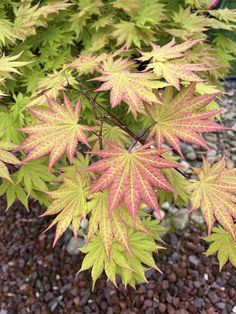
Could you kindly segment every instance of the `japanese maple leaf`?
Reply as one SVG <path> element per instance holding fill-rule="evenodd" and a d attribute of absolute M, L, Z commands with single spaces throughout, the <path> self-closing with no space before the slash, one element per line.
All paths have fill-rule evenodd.
<path fill-rule="evenodd" d="M 199 81 L 203 80 L 193 72 L 200 71 L 205 71 L 208 69 L 201 64 L 185 64 L 182 60 L 178 60 L 178 63 L 173 60 L 184 56 L 184 52 L 200 41 L 198 40 L 190 40 L 178 45 L 175 45 L 175 38 L 172 41 L 162 47 L 155 44 L 151 44 L 153 49 L 151 52 L 141 52 L 142 56 L 138 60 L 145 61 L 151 60 L 150 61 L 146 69 L 153 69 L 153 71 L 156 75 L 159 78 L 163 77 L 169 84 L 179 89 L 179 83 L 180 79 L 192 82 Z"/>
<path fill-rule="evenodd" d="M 34 160 L 50 153 L 49 164 L 49 171 L 59 158 L 66 152 L 70 162 L 72 162 L 75 152 L 76 152 L 78 141 L 89 146 L 85 132 L 92 130 L 92 128 L 78 123 L 80 115 L 80 100 L 76 104 L 74 108 L 70 101 L 64 93 L 64 105 L 57 104 L 56 100 L 47 98 L 49 106 L 49 109 L 45 110 L 37 109 L 31 109 L 33 116 L 42 122 L 42 123 L 25 127 L 20 130 L 30 135 L 17 150 L 26 150 L 30 151 L 29 153 L 23 162 L 25 163 L 30 160 Z"/>
<path fill-rule="evenodd" d="M 223 266 L 227 263 L 228 259 L 231 262 L 234 267 L 236 267 L 236 243 L 229 232 L 225 231 L 222 227 L 218 226 L 219 227 L 215 227 L 212 229 L 212 233 L 210 236 L 202 238 L 206 241 L 210 242 L 209 249 L 205 252 L 206 256 L 215 255 L 213 254 L 217 253 L 217 258 L 219 262 L 219 267 L 221 272 Z M 236 229 L 236 223 L 235 225 L 235 231 Z"/>
<path fill-rule="evenodd" d="M 94 71 L 99 69 L 99 66 L 100 62 L 106 58 L 106 56 L 107 55 L 103 54 L 99 56 L 87 55 L 81 55 L 71 63 L 65 66 L 67 67 L 74 68 L 78 70 L 81 75 L 83 74 L 87 74 L 95 72 Z"/>
<path fill-rule="evenodd" d="M 216 219 L 232 236 L 236 242 L 236 231 L 233 218 L 236 218 L 236 169 L 225 169 L 225 160 L 223 157 L 221 160 L 213 165 L 210 165 L 208 161 L 204 160 L 203 165 L 201 169 L 193 168 L 198 177 L 198 180 L 192 180 L 187 190 L 192 192 L 191 202 L 192 204 L 192 211 L 200 207 L 207 224 L 209 234 L 210 234 L 214 223 Z"/>
<path fill-rule="evenodd" d="M 47 193 L 53 200 L 45 213 L 40 216 L 57 215 L 56 217 L 46 230 L 43 232 L 45 232 L 57 224 L 55 237 L 53 246 L 69 226 L 71 223 L 74 235 L 76 238 L 79 227 L 81 219 L 86 216 L 87 210 L 86 194 L 87 190 L 85 182 L 81 176 L 78 174 L 73 178 L 64 178 L 64 183 L 56 190 Z"/>
<path fill-rule="evenodd" d="M 132 254 L 129 241 L 128 228 L 129 227 L 139 230 L 147 234 L 151 233 L 144 226 L 141 219 L 137 215 L 135 224 L 129 212 L 123 206 L 119 206 L 117 210 L 113 211 L 111 215 L 109 215 L 109 209 L 108 192 L 106 189 L 105 191 L 93 194 L 91 198 L 88 203 L 88 212 L 91 212 L 91 217 L 90 217 L 88 233 L 87 238 L 89 242 L 99 230 L 104 246 L 106 253 L 107 257 L 110 258 L 112 243 L 113 239 L 117 240 L 130 255 Z"/>
<path fill-rule="evenodd" d="M 148 136 L 147 140 L 154 136 L 159 150 L 164 140 L 171 146 L 181 155 L 180 140 L 199 145 L 207 148 L 207 145 L 200 134 L 206 132 L 213 132 L 222 130 L 226 128 L 209 119 L 221 111 L 219 110 L 210 110 L 203 112 L 199 112 L 199 110 L 204 108 L 221 93 L 215 93 L 198 96 L 194 96 L 195 88 L 195 84 L 191 83 L 188 87 L 184 88 L 175 96 L 173 96 L 173 91 L 172 87 L 166 88 L 162 98 L 162 105 L 146 105 L 146 111 L 152 119 L 154 123 Z"/>
<path fill-rule="evenodd" d="M 147 61 L 151 59 L 153 61 L 158 62 L 156 61 L 163 62 L 173 59 L 179 58 L 184 56 L 184 52 L 189 49 L 197 43 L 200 41 L 198 40 L 189 40 L 183 43 L 175 45 L 175 39 L 173 38 L 169 43 L 163 46 L 157 45 L 153 43 L 151 43 L 151 45 L 153 49 L 151 52 L 140 52 L 142 53 L 142 57 L 138 58 L 142 61 Z"/>
<path fill-rule="evenodd" d="M 109 259 L 110 257 L 112 245 L 113 237 L 119 242 L 120 242 L 124 249 L 131 253 L 129 242 L 128 233 L 126 226 L 122 220 L 118 211 L 117 210 L 113 212 L 111 217 L 109 217 L 109 212 L 108 195 L 107 191 L 102 192 L 93 194 L 92 200 L 88 204 L 88 208 L 91 212 L 91 216 L 89 225 L 88 238 L 90 241 L 99 229 L 102 239 L 106 253 Z"/>
<path fill-rule="evenodd" d="M 6 167 L 5 163 L 14 164 L 20 164 L 20 161 L 11 153 L 8 151 L 15 149 L 16 147 L 17 146 L 9 142 L 6 142 L 0 141 L 0 177 L 8 180 L 11 182 L 12 182 L 7 166 Z"/>
<path fill-rule="evenodd" d="M 85 169 L 94 172 L 103 172 L 99 179 L 91 186 L 91 193 L 102 191 L 109 187 L 109 204 L 110 212 L 118 208 L 119 204 L 123 201 L 133 218 L 135 219 L 141 202 L 142 200 L 150 207 L 157 211 L 159 209 L 157 197 L 154 189 L 157 188 L 169 191 L 174 191 L 174 190 L 163 175 L 160 173 L 159 169 L 179 166 L 177 163 L 170 161 L 158 156 L 158 151 L 155 149 L 149 149 L 150 143 L 136 149 L 127 150 L 121 146 L 111 142 L 107 142 L 107 149 L 94 151 L 93 153 L 103 158 Z"/>
<path fill-rule="evenodd" d="M 207 69 L 204 65 L 198 64 L 188 64 L 170 63 L 166 63 L 156 62 L 147 66 L 147 69 L 152 68 L 153 68 L 153 72 L 157 75 L 158 78 L 162 77 L 171 85 L 172 85 L 178 89 L 180 88 L 179 85 L 179 81 L 180 79 L 185 81 L 194 82 L 202 81 L 203 79 L 198 76 L 193 72 L 196 71 L 206 71 Z"/>
<path fill-rule="evenodd" d="M 136 118 L 137 112 L 145 114 L 145 110 L 143 102 L 154 103 L 160 102 L 155 95 L 151 89 L 156 88 L 160 85 L 160 82 L 154 80 L 153 74 L 148 72 L 142 73 L 137 73 L 131 72 L 131 68 L 135 64 L 127 59 L 121 59 L 113 60 L 112 58 L 108 58 L 101 67 L 101 76 L 92 79 L 103 83 L 96 91 L 110 91 L 110 102 L 112 107 L 115 107 L 123 101 L 128 104 L 130 110 Z"/>

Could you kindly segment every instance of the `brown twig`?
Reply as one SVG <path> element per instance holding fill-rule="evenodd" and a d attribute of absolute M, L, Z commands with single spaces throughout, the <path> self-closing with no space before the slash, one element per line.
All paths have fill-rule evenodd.
<path fill-rule="evenodd" d="M 100 150 L 103 150 L 103 143 L 102 139 L 103 125 L 104 120 L 102 116 L 101 119 L 100 129 L 99 136 L 99 142 Z"/>
<path fill-rule="evenodd" d="M 113 123 L 119 127 L 128 134 L 136 141 L 140 142 L 142 145 L 146 142 L 143 140 L 138 136 L 133 133 L 127 126 L 123 125 L 123 123 L 110 112 L 102 105 L 99 103 L 92 97 L 85 92 L 81 91 L 80 91 L 89 101 L 91 104 L 93 108 L 97 108 L 97 107 L 101 108 L 104 112 L 106 112 L 108 116 Z"/>

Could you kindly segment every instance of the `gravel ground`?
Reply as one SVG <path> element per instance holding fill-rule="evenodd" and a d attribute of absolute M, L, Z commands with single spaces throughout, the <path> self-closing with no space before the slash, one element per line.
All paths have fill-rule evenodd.
<path fill-rule="evenodd" d="M 157 262 L 164 275 L 152 270 L 148 271 L 147 276 L 150 283 L 138 285 L 136 292 L 131 288 L 124 289 L 120 284 L 118 290 L 102 276 L 98 281 L 93 292 L 91 288 L 91 281 L 89 273 L 85 272 L 75 276 L 80 266 L 81 260 L 81 255 L 70 256 L 62 247 L 63 240 L 52 250 L 53 232 L 39 238 L 39 234 L 43 231 L 48 223 L 47 219 L 36 218 L 42 210 L 36 205 L 31 205 L 32 211 L 28 214 L 21 205 L 17 204 L 9 212 L 0 214 L 0 236 L 1 240 L 0 249 L 1 266 L 0 293 L 1 314 L 10 313 L 38 313 L 125 313 L 129 314 L 138 313 L 167 313 L 171 314 L 204 313 L 232 313 L 236 302 L 236 270 L 229 264 L 219 273 L 216 259 L 207 257 L 202 254 L 205 248 L 200 238 L 202 232 L 192 226 L 189 232 L 172 234 L 168 240 L 168 248 L 165 253 L 157 257 Z M 5 206 L 3 201 L 1 207 Z"/>
<path fill-rule="evenodd" d="M 82 255 L 70 255 L 65 249 L 65 240 L 61 239 L 54 249 L 52 249 L 53 237 L 52 231 L 45 236 L 39 236 L 49 223 L 49 219 L 37 218 L 43 211 L 37 204 L 31 203 L 29 214 L 18 202 L 6 213 L 4 212 L 5 204 L 5 198 L 0 198 L 0 261 L 0 314 L 14 314 L 33 313 L 37 314 L 52 313 L 120 313 L 124 314 L 145 313 L 150 314 L 154 313 L 185 314 L 191 313 L 212 314 L 217 313 L 221 314 L 236 313 L 236 270 L 228 263 L 220 274 L 215 257 L 207 257 L 202 254 L 206 250 L 205 243 L 199 238 L 205 235 L 205 231 L 195 227 L 192 222 L 186 231 L 180 231 L 166 237 L 167 249 L 155 258 L 162 271 L 163 275 L 153 270 L 147 272 L 149 283 L 138 285 L 136 291 L 131 288 L 125 289 L 120 283 L 117 290 L 104 276 L 99 279 L 93 292 L 89 271 L 75 276 L 81 265 Z M 222 121 L 233 128 L 225 134 L 209 135 L 206 138 L 212 150 L 206 154 L 197 147 L 193 149 L 185 145 L 186 163 L 199 164 L 203 152 L 210 161 L 218 160 L 224 153 L 228 158 L 228 168 L 233 167 L 236 163 L 235 153 L 236 149 L 236 127 L 235 84 L 227 86 L 229 94 L 221 105 L 227 110 Z"/>

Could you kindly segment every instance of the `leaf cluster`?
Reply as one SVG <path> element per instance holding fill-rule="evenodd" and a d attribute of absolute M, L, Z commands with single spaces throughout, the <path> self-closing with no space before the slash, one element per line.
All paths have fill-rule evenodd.
<path fill-rule="evenodd" d="M 213 166 L 204 161 L 203 166 L 194 170 L 197 178 L 190 180 L 182 174 L 182 167 L 176 160 L 182 159 L 181 142 L 186 142 L 208 148 L 202 136 L 206 132 L 222 131 L 226 128 L 218 123 L 221 111 L 215 100 L 221 95 L 219 80 L 228 72 L 236 50 L 236 45 L 230 36 L 235 31 L 236 13 L 234 9 L 223 8 L 219 10 L 211 9 L 207 0 L 180 0 L 176 1 L 156 0 L 120 0 L 108 1 L 96 0 L 28 1 L 2 0 L 0 7 L 0 195 L 6 195 L 8 209 L 17 199 L 27 208 L 30 197 L 47 208 L 43 215 L 53 215 L 54 219 L 46 230 L 56 225 L 54 245 L 67 229 L 71 227 L 75 237 L 79 232 L 81 219 L 87 217 L 89 221 L 88 233 L 83 235 L 87 242 L 83 250 L 86 255 L 81 270 L 92 268 L 92 277 L 94 284 L 103 271 L 112 282 L 116 285 L 116 276 L 120 276 L 123 284 L 134 286 L 136 282 L 145 281 L 145 271 L 150 267 L 157 268 L 153 256 L 157 249 L 163 229 L 157 222 L 143 213 L 142 208 L 148 206 L 159 213 L 160 203 L 170 199 L 186 205 L 191 201 L 193 210 L 201 208 L 209 230 L 211 244 L 207 254 L 217 252 L 221 268 L 228 258 L 235 265 L 234 254 L 236 209 L 235 204 L 235 169 L 226 170 L 224 158 Z M 227 241 L 228 252 L 218 244 Z M 213 227 L 215 221 L 219 222 L 224 229 Z"/>

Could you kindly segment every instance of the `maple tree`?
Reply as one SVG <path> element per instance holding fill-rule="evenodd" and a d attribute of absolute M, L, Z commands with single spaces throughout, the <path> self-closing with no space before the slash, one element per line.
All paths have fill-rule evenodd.
<path fill-rule="evenodd" d="M 116 286 L 116 275 L 120 276 L 123 284 L 135 287 L 137 282 L 146 282 L 145 271 L 151 267 L 161 271 L 156 264 L 154 254 L 166 246 L 160 236 L 167 230 L 161 225 L 162 214 L 159 206 L 166 201 L 183 204 L 193 210 L 201 209 L 208 228 L 208 236 L 203 238 L 210 243 L 206 255 L 217 254 L 221 269 L 228 260 L 235 266 L 236 170 L 226 168 L 225 158 L 212 165 L 205 160 L 199 168 L 193 168 L 194 175 L 188 176 L 179 160 L 184 157 L 180 146 L 185 142 L 208 149 L 203 133 L 221 131 L 229 129 L 220 123 L 221 109 L 215 100 L 224 96 L 219 81 L 230 69 L 236 46 L 235 42 L 226 36 L 226 31 L 235 31 L 235 11 L 225 8 L 218 10 L 212 9 L 207 0 L 164 1 L 139 0 L 125 1 L 80 0 L 47 1 L 37 4 L 26 1 L 3 0 L 0 5 L 0 121 L 0 195 L 6 195 L 8 210 L 17 198 L 28 209 L 30 199 L 37 200 L 46 210 L 41 216 L 54 216 L 46 231 L 55 226 L 54 246 L 68 228 L 72 229 L 75 237 L 82 236 L 86 242 L 82 250 L 85 255 L 80 271 L 91 269 L 93 286 L 103 271 Z M 81 220 L 89 219 L 88 230 L 81 232 Z M 157 219 L 143 211 L 147 207 L 157 212 Z"/>

